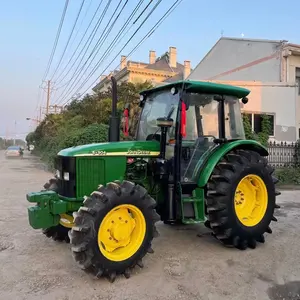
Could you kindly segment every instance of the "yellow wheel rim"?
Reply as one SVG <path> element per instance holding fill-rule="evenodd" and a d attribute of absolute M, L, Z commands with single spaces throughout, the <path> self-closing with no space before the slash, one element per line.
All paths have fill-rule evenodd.
<path fill-rule="evenodd" d="M 146 233 L 146 222 L 143 213 L 135 205 L 119 205 L 110 211 L 104 218 L 100 225 L 98 232 L 98 245 L 101 252 L 106 258 L 112 261 L 123 261 L 133 256 L 138 250 L 142 244 Z"/>
<path fill-rule="evenodd" d="M 237 187 L 235 193 L 234 206 L 237 217 L 242 224 L 248 227 L 256 226 L 263 218 L 266 212 L 268 204 L 268 194 L 266 186 L 263 180 L 259 176 L 250 174 L 242 178 Z"/>
<path fill-rule="evenodd" d="M 74 218 L 71 216 L 67 214 L 60 214 L 60 218 L 61 217 L 59 222 L 60 224 L 61 225 L 67 228 L 72 228 L 74 225 Z"/>

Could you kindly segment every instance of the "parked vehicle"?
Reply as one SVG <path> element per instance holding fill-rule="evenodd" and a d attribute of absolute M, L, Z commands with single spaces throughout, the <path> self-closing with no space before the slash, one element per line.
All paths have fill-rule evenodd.
<path fill-rule="evenodd" d="M 22 148 L 19 146 L 12 146 L 8 147 L 5 153 L 6 158 L 9 158 L 18 157 L 22 158 L 24 153 Z"/>

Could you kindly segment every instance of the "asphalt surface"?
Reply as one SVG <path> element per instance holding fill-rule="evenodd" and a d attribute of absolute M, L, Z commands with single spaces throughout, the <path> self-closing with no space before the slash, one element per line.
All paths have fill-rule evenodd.
<path fill-rule="evenodd" d="M 28 223 L 26 193 L 32 191 L 39 191 L 51 175 L 44 170 L 40 162 L 27 154 L 23 160 L 5 160 L 4 152 L 0 152 L 0 186 L 1 190 L 0 209 L 0 300 L 42 299 L 47 300 L 94 300 L 98 299 L 129 300 L 159 299 L 164 300 L 187 299 L 220 300 L 247 300 L 293 300 L 300 299 L 300 230 L 300 191 L 284 191 L 278 200 L 281 207 L 277 212 L 278 223 L 272 222 L 273 235 L 266 235 L 266 244 L 259 244 L 255 250 L 242 251 L 225 248 L 214 239 L 203 226 L 192 226 L 177 228 L 171 228 L 162 224 L 157 225 L 161 236 L 153 242 L 154 254 L 145 256 L 143 269 L 136 268 L 129 280 L 119 276 L 113 284 L 104 279 L 95 279 L 78 268 L 71 255 L 69 245 L 55 242 L 43 236 L 39 230 L 33 230 Z"/>

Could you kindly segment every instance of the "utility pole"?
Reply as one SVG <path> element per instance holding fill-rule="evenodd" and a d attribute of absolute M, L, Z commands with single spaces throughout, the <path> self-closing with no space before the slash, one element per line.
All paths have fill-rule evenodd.
<path fill-rule="evenodd" d="M 16 141 L 16 137 L 17 133 L 16 128 L 17 123 L 15 120 L 14 125 L 14 134 L 13 145 L 15 145 Z"/>
<path fill-rule="evenodd" d="M 46 114 L 47 116 L 49 112 L 50 102 L 51 90 L 53 90 L 52 86 L 51 88 L 52 83 L 51 85 L 51 80 L 47 80 L 46 82 L 46 86 L 41 86 L 41 88 L 45 91 L 46 91 Z"/>
<path fill-rule="evenodd" d="M 37 119 L 40 121 L 42 120 L 42 108 L 40 105 L 39 116 Z"/>
<path fill-rule="evenodd" d="M 47 101 L 46 110 L 46 114 L 48 115 L 50 103 L 50 86 L 51 82 L 49 79 L 47 82 Z"/>

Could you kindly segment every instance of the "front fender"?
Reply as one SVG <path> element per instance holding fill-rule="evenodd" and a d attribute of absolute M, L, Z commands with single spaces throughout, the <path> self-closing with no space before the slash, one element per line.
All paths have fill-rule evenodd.
<path fill-rule="evenodd" d="M 200 167 L 200 172 L 198 172 L 199 178 L 197 183 L 199 187 L 204 187 L 207 183 L 215 167 L 222 158 L 229 152 L 234 149 L 241 149 L 250 150 L 258 152 L 262 156 L 268 156 L 268 152 L 267 148 L 262 145 L 258 142 L 253 140 L 237 140 L 235 141 L 229 142 L 218 147 L 213 151 L 211 153 Z"/>

